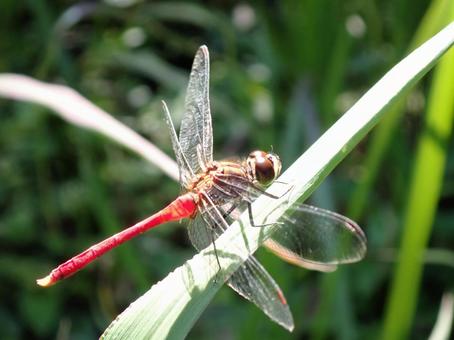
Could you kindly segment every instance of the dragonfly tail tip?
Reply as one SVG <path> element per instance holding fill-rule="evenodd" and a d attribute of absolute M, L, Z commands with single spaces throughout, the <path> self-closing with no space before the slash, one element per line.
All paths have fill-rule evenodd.
<path fill-rule="evenodd" d="M 43 287 L 48 287 L 54 284 L 55 283 L 52 279 L 51 275 L 49 275 L 41 279 L 38 279 L 36 280 L 37 284 Z"/>

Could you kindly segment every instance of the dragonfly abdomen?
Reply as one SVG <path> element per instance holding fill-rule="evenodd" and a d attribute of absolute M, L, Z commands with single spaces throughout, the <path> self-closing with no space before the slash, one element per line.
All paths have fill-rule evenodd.
<path fill-rule="evenodd" d="M 50 286 L 67 277 L 72 275 L 83 268 L 97 258 L 101 256 L 113 248 L 150 229 L 167 222 L 180 220 L 189 217 L 193 217 L 197 211 L 197 196 L 192 193 L 186 193 L 176 199 L 163 209 L 155 214 L 140 222 L 96 244 L 62 264 L 53 270 L 49 275 L 42 279 L 37 280 L 37 283 L 42 286 Z"/>

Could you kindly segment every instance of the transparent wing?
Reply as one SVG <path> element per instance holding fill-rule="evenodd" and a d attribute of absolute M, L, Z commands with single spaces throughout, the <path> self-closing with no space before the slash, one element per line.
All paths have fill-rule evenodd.
<path fill-rule="evenodd" d="M 257 260 L 251 255 L 240 268 L 230 276 L 227 283 L 233 289 L 242 296 L 252 302 L 257 306 L 268 316 L 273 320 L 289 330 L 293 329 L 293 319 L 291 313 L 281 289 L 269 274 Z M 223 217 L 225 211 L 224 208 L 217 209 L 213 206 L 206 206 L 189 225 L 189 237 L 195 248 L 199 251 L 207 246 L 222 233 L 226 226 L 226 222 Z M 222 254 L 217 255 L 222 257 Z"/>
<path fill-rule="evenodd" d="M 277 222 L 277 229 L 264 245 L 275 254 L 288 262 L 308 269 L 328 272 L 336 269 L 338 264 L 350 263 L 361 260 L 366 253 L 367 243 L 364 233 L 356 223 L 348 218 L 333 212 L 303 204 L 294 204 Z M 232 217 L 239 216 L 247 207 L 246 203 L 254 201 L 264 191 L 249 181 L 238 176 L 227 174 L 216 175 L 217 182 L 229 188 L 230 191 L 235 191 L 240 197 L 236 205 L 236 209 L 229 215 Z"/>
<path fill-rule="evenodd" d="M 178 139 L 168 108 L 165 102 L 162 100 L 162 104 L 165 115 L 165 120 L 167 124 L 170 134 L 171 140 L 177 163 L 179 169 L 180 183 L 182 187 L 187 188 L 189 184 L 194 177 L 196 173 L 191 167 L 183 151 Z"/>
<path fill-rule="evenodd" d="M 229 278 L 228 285 L 239 294 L 252 302 L 262 310 L 267 315 L 273 320 L 287 329 L 292 330 L 294 326 L 293 318 L 288 305 L 280 288 L 270 275 L 258 261 L 251 255 L 246 262 Z"/>
<path fill-rule="evenodd" d="M 359 226 L 353 221 L 339 214 L 319 208 L 303 204 L 296 204 L 284 214 L 278 222 L 278 228 L 271 238 L 265 242 L 265 246 L 275 254 L 288 262 L 305 268 L 323 271 L 330 271 L 335 270 L 338 264 L 357 262 L 365 256 L 367 247 L 367 241 L 365 235 Z"/>
<path fill-rule="evenodd" d="M 204 169 L 204 165 L 212 161 L 212 128 L 209 97 L 209 54 L 206 46 L 201 46 L 198 50 L 195 56 L 186 93 L 185 104 L 185 111 L 180 130 L 179 139 L 182 151 L 186 157 L 190 166 L 194 173 L 199 173 Z"/>

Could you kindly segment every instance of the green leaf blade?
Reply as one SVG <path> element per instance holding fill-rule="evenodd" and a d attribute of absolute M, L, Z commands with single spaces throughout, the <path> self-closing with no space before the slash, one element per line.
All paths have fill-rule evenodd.
<path fill-rule="evenodd" d="M 440 195 L 447 154 L 447 143 L 451 135 L 454 116 L 454 51 L 449 51 L 440 63 L 436 70 L 430 94 L 424 130 L 420 138 L 414 165 L 407 206 L 404 217 L 403 228 L 402 244 L 388 302 L 384 327 L 383 339 L 401 339 L 407 337 L 415 314 L 422 273 L 424 264 L 423 260 L 434 220 Z"/>

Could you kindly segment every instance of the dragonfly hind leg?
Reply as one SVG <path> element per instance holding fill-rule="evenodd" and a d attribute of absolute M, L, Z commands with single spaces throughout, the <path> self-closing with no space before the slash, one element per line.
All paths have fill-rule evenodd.
<path fill-rule="evenodd" d="M 253 219 L 252 208 L 252 206 L 250 202 L 247 202 L 248 211 L 249 219 L 250 223 L 252 227 L 263 227 L 270 226 L 276 224 L 283 224 L 280 222 L 276 222 L 260 224 L 256 225 Z"/>
<path fill-rule="evenodd" d="M 214 279 L 214 283 L 216 284 L 220 275 L 221 269 L 222 269 L 221 266 L 219 259 L 217 250 L 214 236 L 215 230 L 211 228 L 210 229 L 210 233 L 212 241 L 214 252 L 216 260 L 218 267 L 218 269 Z"/>
<path fill-rule="evenodd" d="M 216 226 L 213 226 L 209 218 L 207 219 L 202 213 L 201 217 L 205 222 L 206 227 L 207 225 L 207 232 L 209 232 L 214 251 L 215 256 L 218 267 L 218 268 L 217 272 L 215 276 L 214 283 L 217 283 L 218 279 L 220 273 L 222 268 L 220 262 L 218 255 L 218 251 L 217 251 L 215 239 L 216 231 Z"/>

